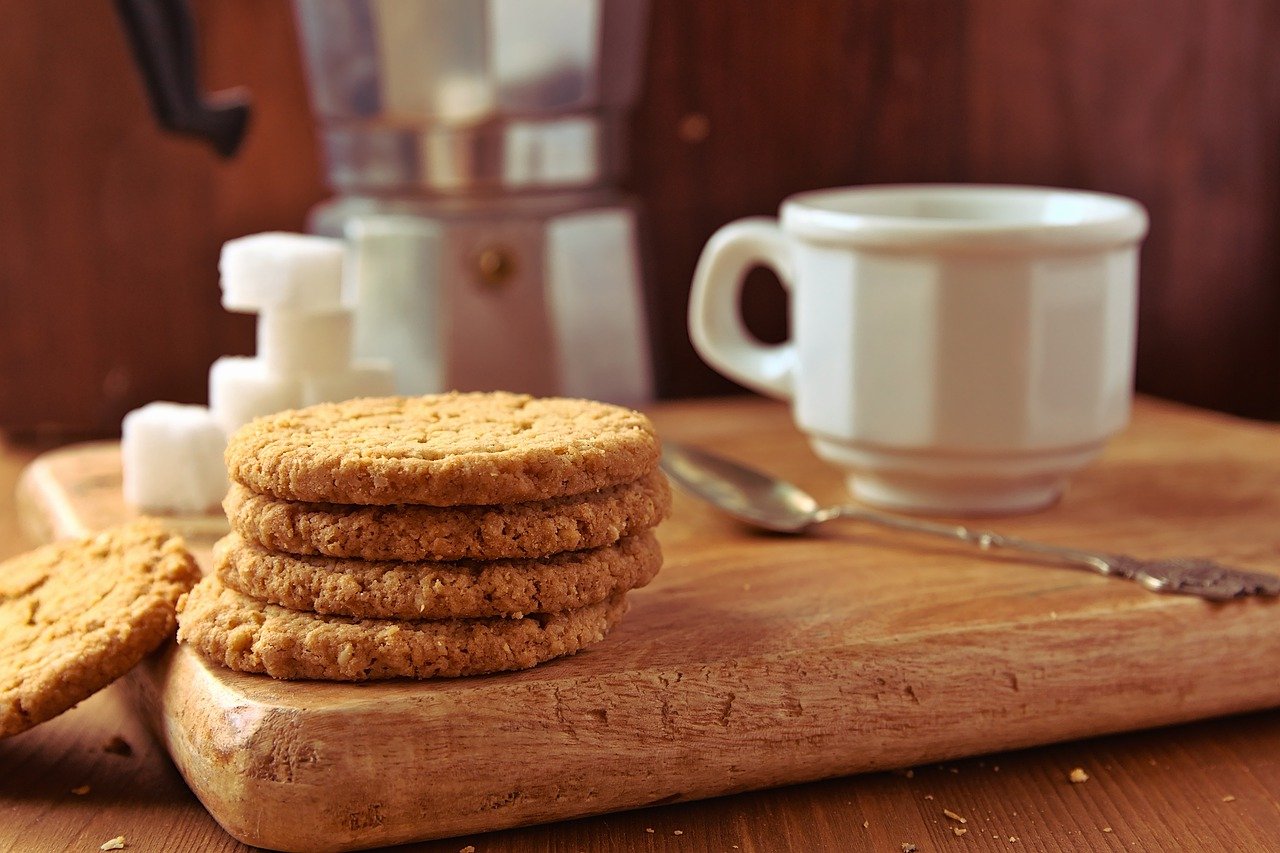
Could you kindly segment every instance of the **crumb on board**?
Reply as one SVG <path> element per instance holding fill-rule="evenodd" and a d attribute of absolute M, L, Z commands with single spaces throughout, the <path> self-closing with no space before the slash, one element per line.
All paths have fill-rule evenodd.
<path fill-rule="evenodd" d="M 459 853 L 475 853 L 476 848 L 472 845 L 468 845 L 460 849 Z"/>
<path fill-rule="evenodd" d="M 120 850 L 126 848 L 125 836 L 120 835 L 103 843 L 99 849 L 103 851 Z"/>
<path fill-rule="evenodd" d="M 652 834 L 656 831 L 651 827 L 646 827 L 645 830 L 646 833 Z"/>
<path fill-rule="evenodd" d="M 902 842 L 900 845 L 900 850 L 904 853 L 917 853 L 917 847 L 915 844 L 907 842 Z"/>
<path fill-rule="evenodd" d="M 869 820 L 864 820 L 862 825 L 864 829 L 869 829 Z"/>
<path fill-rule="evenodd" d="M 1079 784 L 1089 781 L 1090 778 L 1087 772 L 1081 767 L 1076 767 L 1070 771 L 1069 778 L 1072 783 Z"/>
<path fill-rule="evenodd" d="M 682 830 L 673 830 L 673 835 L 679 836 L 684 834 Z"/>
<path fill-rule="evenodd" d="M 1112 833 L 1113 829 L 1109 826 L 1106 826 L 1101 829 L 1105 833 Z"/>
<path fill-rule="evenodd" d="M 1009 836 L 1007 840 L 1011 843 L 1015 843 L 1019 842 L 1019 838 L 1015 836 Z"/>
<path fill-rule="evenodd" d="M 109 739 L 102 747 L 103 751 L 109 754 L 125 757 L 131 756 L 133 752 L 131 745 L 124 739 L 118 735 Z"/>
<path fill-rule="evenodd" d="M 948 818 L 963 824 L 967 823 L 967 819 L 955 812 L 947 808 L 943 808 L 943 814 Z"/>
<path fill-rule="evenodd" d="M 1233 795 L 1227 794 L 1229 795 L 1224 795 L 1221 799 L 1222 802 L 1227 803 L 1234 802 L 1237 798 Z"/>
<path fill-rule="evenodd" d="M 951 827 L 952 831 L 955 836 L 959 837 L 965 835 L 968 831 L 968 829 L 964 827 Z"/>

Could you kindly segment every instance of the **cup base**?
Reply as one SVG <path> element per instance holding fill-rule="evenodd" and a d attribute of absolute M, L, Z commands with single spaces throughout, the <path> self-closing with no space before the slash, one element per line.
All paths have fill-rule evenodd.
<path fill-rule="evenodd" d="M 1057 502 L 1065 488 L 1065 478 L 1056 478 L 1050 481 L 1015 485 L 1004 483 L 925 483 L 872 474 L 858 473 L 847 476 L 846 481 L 849 490 L 857 500 L 880 508 L 907 513 L 941 515 L 996 515 L 1029 513 L 1041 510 Z"/>
<path fill-rule="evenodd" d="M 811 435 L 811 445 L 820 457 L 844 470 L 849 491 L 859 500 L 878 507 L 901 512 L 938 515 L 991 515 L 1029 513 L 1049 507 L 1061 497 L 1069 476 L 1095 459 L 1101 452 L 1104 441 L 1080 446 L 1007 454 L 971 454 L 929 450 L 903 450 L 836 440 L 825 436 Z"/>

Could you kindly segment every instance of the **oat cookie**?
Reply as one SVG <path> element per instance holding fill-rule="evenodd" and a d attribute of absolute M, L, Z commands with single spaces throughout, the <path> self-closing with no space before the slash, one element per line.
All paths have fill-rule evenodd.
<path fill-rule="evenodd" d="M 265 497 L 234 483 L 223 504 L 233 529 L 246 539 L 270 550 L 300 555 L 317 555 L 368 560 L 449 560 L 535 557 L 602 546 L 658 525 L 668 514 L 672 497 L 666 476 L 656 470 L 637 480 L 585 494 L 543 501 L 487 506 L 433 507 L 420 505 L 364 506 L 287 501 Z"/>
<path fill-rule="evenodd" d="M 360 399 L 288 411 L 255 420 L 232 435 L 225 455 L 231 478 L 258 493 L 289 500 L 350 504 L 390 505 L 403 503 L 439 506 L 518 503 L 574 495 L 634 480 L 656 468 L 660 451 L 653 425 L 640 413 L 604 403 L 493 392 Z"/>
<path fill-rule="evenodd" d="M 220 540 L 214 547 L 214 569 L 224 585 L 253 598 L 297 610 L 361 618 L 432 619 L 508 616 L 575 609 L 649 583 L 656 574 L 663 558 L 654 534 L 645 532 L 596 549 L 564 553 L 545 558 L 446 562 L 375 562 L 278 554 L 246 541 L 234 533 Z"/>
<path fill-rule="evenodd" d="M 199 579 L 199 570 L 180 538 L 171 535 L 155 520 L 142 519 L 80 540 L 45 546 L 0 564 L 0 737 L 15 734 L 62 713 L 124 674 L 169 637 L 173 630 L 176 601 Z"/>
<path fill-rule="evenodd" d="M 626 610 L 624 594 L 579 609 L 515 619 L 361 620 L 295 611 L 252 599 L 222 585 L 215 575 L 208 575 L 179 604 L 179 638 L 215 662 L 237 671 L 265 673 L 275 678 L 356 681 L 403 677 L 416 678 L 448 677 L 525 669 L 556 657 L 572 654 L 601 639 Z"/>

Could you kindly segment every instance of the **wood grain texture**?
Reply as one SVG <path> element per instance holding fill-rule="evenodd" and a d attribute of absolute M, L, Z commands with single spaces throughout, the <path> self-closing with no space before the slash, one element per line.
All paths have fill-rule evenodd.
<path fill-rule="evenodd" d="M 964 75 L 962 65 L 965 4 L 950 2 L 790 2 L 758 0 L 727 4 L 655 0 L 645 90 L 634 121 L 634 184 L 650 215 L 659 387 L 669 397 L 729 390 L 731 383 L 713 373 L 694 353 L 686 331 L 688 288 L 700 249 L 715 230 L 735 217 L 775 214 L 783 197 L 802 190 L 859 183 L 963 180 Z M 748 325 L 766 339 L 778 339 L 786 328 L 782 295 L 763 273 L 745 296 Z M 688 122 L 699 117 L 705 122 L 705 135 L 687 133 Z"/>
<path fill-rule="evenodd" d="M 1107 189 L 1141 199 L 1152 212 L 1151 231 L 1144 248 L 1137 380 L 1146 391 L 1209 406 L 1280 417 L 1277 373 L 1251 365 L 1280 365 L 1280 337 L 1273 332 L 1280 314 L 1280 209 L 1275 194 L 1280 178 L 1280 69 L 1273 59 L 1280 30 L 1280 6 L 1263 0 L 1235 3 L 1142 1 L 1119 4 L 1096 0 L 1073 4 L 1069 14 L 1049 1 L 1010 5 L 996 0 L 970 0 L 966 179 L 1034 182 Z"/>
<path fill-rule="evenodd" d="M 876 773 L 564 822 L 417 844 L 409 849 L 426 853 L 455 853 L 469 844 L 482 853 L 678 851 L 682 853 L 723 853 L 734 849 L 764 853 L 788 851 L 898 851 L 902 842 L 916 843 L 921 851 L 1039 851 L 1067 853 L 1084 850 L 1268 850 L 1280 828 L 1280 777 L 1274 757 L 1280 750 L 1280 715 L 1271 712 L 915 768 L 911 779 L 897 773 Z M 57 853 L 69 849 L 95 850 L 98 844 L 123 832 L 133 849 L 248 853 L 253 849 L 236 841 L 215 824 L 134 716 L 126 693 L 110 689 L 56 720 L 0 744 L 1 849 L 7 853 Z M 134 751 L 127 760 L 101 751 L 106 739 L 123 735 Z M 947 807 L 968 818 L 970 833 L 955 838 L 941 809 Z M 1071 785 L 1066 775 L 1080 765 L 1092 775 L 1089 784 Z M 69 791 L 85 783 L 92 789 L 83 799 Z"/>
<path fill-rule="evenodd" d="M 423 684 L 295 685 L 213 669 L 182 648 L 156 661 L 132 685 L 156 716 L 179 769 L 215 816 L 241 840 L 291 849 L 336 849 L 477 831 L 669 802 L 1267 707 L 1280 703 L 1280 689 L 1268 675 L 1280 641 L 1274 601 L 1216 606 L 1188 598 L 1157 596 L 1116 581 L 835 526 L 804 539 L 753 535 L 682 496 L 662 534 L 669 564 L 607 641 L 582 655 L 519 674 Z M 1280 431 L 1144 401 L 1133 428 L 1049 512 L 999 523 L 1011 533 L 1070 544 L 1158 555 L 1201 553 L 1265 570 L 1280 566 L 1270 524 L 1280 505 Z M 804 450 L 781 406 L 759 400 L 662 407 L 653 413 L 664 436 L 720 448 L 794 478 L 828 499 L 839 497 L 839 477 Z M 87 456 L 108 457 L 100 446 L 43 457 L 26 484 L 73 483 Z M 62 489 L 97 518 L 125 512 L 109 476 Z M 45 517 L 51 492 L 23 491 L 27 511 Z"/>
<path fill-rule="evenodd" d="M 253 351 L 253 318 L 222 311 L 215 269 L 221 242 L 244 233 L 272 229 L 301 230 L 308 206 L 323 197 L 289 3 L 196 2 L 207 89 L 252 88 L 255 113 L 242 151 L 234 161 L 223 161 L 197 141 L 160 134 L 151 117 L 112 4 L 56 0 L 41 4 L 9 3 L 0 8 L 0 110 L 12 118 L 0 125 L 0 210 L 5 211 L 0 237 L 0 424 L 14 432 L 118 432 L 120 419 L 130 409 L 156 399 L 203 403 L 209 365 L 218 354 Z"/>
<path fill-rule="evenodd" d="M 1247 414 L 1280 418 L 1280 203 L 1280 68 L 1272 57 L 1280 36 L 1280 6 L 1266 0 L 1134 0 L 1128 3 L 976 0 L 737 0 L 729 4 L 654 0 L 644 95 L 634 115 L 631 187 L 645 206 L 658 387 L 668 397 L 731 389 L 695 356 L 685 332 L 685 300 L 698 251 L 715 228 L 738 216 L 773 213 L 789 193 L 821 186 L 894 181 L 996 181 L 1067 185 L 1127 193 L 1150 207 L 1153 225 L 1143 257 L 1138 382 L 1148 392 Z M 15 119 L 0 126 L 0 406 L 0 425 L 7 428 L 115 431 L 125 410 L 153 399 L 204 400 L 207 367 L 217 355 L 252 350 L 252 320 L 219 309 L 214 264 L 222 240 L 257 230 L 301 228 L 308 208 L 325 195 L 287 2 L 195 0 L 207 87 L 245 86 L 252 91 L 256 114 L 241 156 L 224 163 L 192 141 L 163 136 L 153 125 L 109 4 L 51 0 L 0 7 L 0 110 Z M 746 300 L 751 328 L 774 340 L 786 330 L 782 295 L 760 273 Z"/>

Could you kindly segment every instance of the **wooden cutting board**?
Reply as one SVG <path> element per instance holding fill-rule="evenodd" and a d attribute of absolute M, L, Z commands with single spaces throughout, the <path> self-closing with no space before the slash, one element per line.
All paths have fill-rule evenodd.
<path fill-rule="evenodd" d="M 951 758 L 1280 705 L 1280 610 L 1273 600 L 1219 604 L 1150 593 L 1128 583 L 1016 559 L 985 559 L 966 549 L 835 523 L 808 539 L 754 534 L 684 495 L 678 495 L 673 517 L 661 530 L 667 564 L 653 585 L 632 595 L 633 611 L 604 643 L 581 654 L 522 673 L 432 682 L 355 685 L 279 682 L 213 668 L 184 648 L 169 649 L 138 670 L 128 681 L 194 792 L 230 834 L 253 845 L 290 850 L 342 850 L 495 829 Z M 1072 545 L 1150 555 L 1208 555 L 1264 571 L 1280 571 L 1280 429 L 1150 401 L 1140 401 L 1131 429 L 1048 512 L 991 522 L 1000 531 Z M 810 454 L 779 404 L 753 399 L 670 404 L 652 410 L 663 436 L 710 447 L 787 477 L 834 501 L 841 498 L 840 477 Z M 74 535 L 124 519 L 117 447 L 101 443 L 58 450 L 33 462 L 20 488 L 26 519 L 47 538 Z M 218 519 L 176 519 L 205 559 Z"/>

